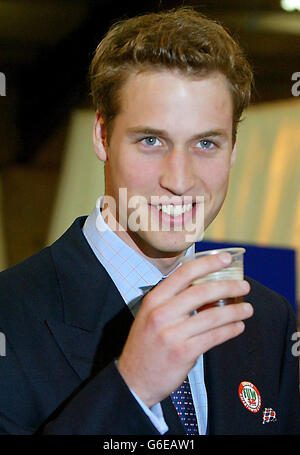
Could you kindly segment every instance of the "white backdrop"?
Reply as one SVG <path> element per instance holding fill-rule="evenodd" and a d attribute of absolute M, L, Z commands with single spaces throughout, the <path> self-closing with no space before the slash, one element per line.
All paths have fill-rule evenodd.
<path fill-rule="evenodd" d="M 52 222 L 49 229 L 48 242 L 49 243 L 57 239 L 70 225 L 76 217 L 83 215 L 88 215 L 93 209 L 96 203 L 97 198 L 104 193 L 104 164 L 98 160 L 93 150 L 92 134 L 94 119 L 94 112 L 87 110 L 80 110 L 73 113 L 70 124 L 68 138 L 60 178 L 60 182 L 57 194 L 57 198 L 54 209 Z"/>

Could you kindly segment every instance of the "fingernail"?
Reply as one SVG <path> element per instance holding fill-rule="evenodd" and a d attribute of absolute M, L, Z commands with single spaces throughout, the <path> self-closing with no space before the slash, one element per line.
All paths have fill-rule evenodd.
<path fill-rule="evenodd" d="M 238 321 L 237 323 L 236 321 L 236 325 L 239 329 L 243 330 L 245 326 L 245 325 L 242 321 Z"/>
<path fill-rule="evenodd" d="M 241 281 L 240 284 L 243 292 L 244 291 L 249 291 L 249 283 L 245 280 Z"/>
<path fill-rule="evenodd" d="M 229 264 L 231 262 L 232 258 L 231 254 L 224 252 L 226 253 L 222 253 L 219 255 L 221 260 L 224 264 Z"/>
<path fill-rule="evenodd" d="M 248 303 L 244 303 L 243 307 L 246 312 L 250 315 L 253 313 L 253 309 L 252 305 Z"/>

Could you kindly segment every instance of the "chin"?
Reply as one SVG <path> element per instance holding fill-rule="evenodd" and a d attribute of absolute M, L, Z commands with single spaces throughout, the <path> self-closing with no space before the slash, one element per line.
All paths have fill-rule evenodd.
<path fill-rule="evenodd" d="M 158 253 L 166 254 L 170 253 L 176 255 L 184 251 L 191 246 L 194 242 L 187 242 L 185 239 L 185 235 L 178 236 L 178 233 L 173 235 L 169 233 L 157 233 L 161 235 L 159 235 L 154 238 L 148 239 L 144 238 L 144 244 L 149 253 L 152 249 L 152 254 L 160 254 Z"/>

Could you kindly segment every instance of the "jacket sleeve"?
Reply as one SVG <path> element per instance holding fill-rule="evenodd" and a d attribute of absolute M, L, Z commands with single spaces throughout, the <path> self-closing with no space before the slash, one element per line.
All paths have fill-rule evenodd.
<path fill-rule="evenodd" d="M 112 362 L 100 372 L 72 398 L 55 419 L 44 425 L 43 434 L 83 434 L 87 435 L 92 434 L 109 434 L 113 435 L 124 434 L 159 434 L 133 396 L 118 371 L 114 362 Z"/>
<path fill-rule="evenodd" d="M 31 423 L 30 415 L 33 405 L 30 400 L 30 390 L 27 379 L 18 356 L 12 346 L 9 337 L 7 337 L 7 332 L 0 328 L 0 332 L 3 336 L 3 340 L 5 348 L 0 358 L 0 435 L 29 435 L 34 433 L 36 428 Z"/>
<path fill-rule="evenodd" d="M 130 434 L 134 435 L 141 434 L 159 434 L 134 397 L 123 380 L 113 361 L 93 378 L 83 383 L 47 417 L 43 417 L 47 412 L 45 405 L 38 404 L 39 396 L 33 388 L 47 387 L 47 384 L 32 382 L 22 367 L 22 363 L 6 338 L 6 355 L 0 357 L 0 435 L 31 435 L 35 434 L 72 435 Z M 45 388 L 44 394 L 48 393 Z"/>

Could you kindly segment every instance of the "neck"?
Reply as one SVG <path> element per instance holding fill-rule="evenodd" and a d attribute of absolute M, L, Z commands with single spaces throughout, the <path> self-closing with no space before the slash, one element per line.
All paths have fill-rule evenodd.
<path fill-rule="evenodd" d="M 169 252 L 167 251 L 161 251 L 152 247 L 134 232 L 126 230 L 119 223 L 109 210 L 105 213 L 101 210 L 103 219 L 113 232 L 120 238 L 131 248 L 143 256 L 157 268 L 163 275 L 167 275 L 177 266 L 181 259 L 185 254 L 186 250 Z"/>
<path fill-rule="evenodd" d="M 178 264 L 182 258 L 185 254 L 186 250 L 177 252 L 166 252 L 154 250 L 150 245 L 147 245 L 134 236 L 134 234 L 124 231 L 114 231 L 116 235 L 117 235 L 129 246 L 143 256 L 157 268 L 158 268 L 163 275 L 168 275 Z"/>

